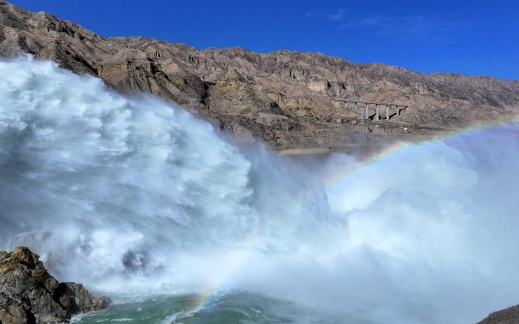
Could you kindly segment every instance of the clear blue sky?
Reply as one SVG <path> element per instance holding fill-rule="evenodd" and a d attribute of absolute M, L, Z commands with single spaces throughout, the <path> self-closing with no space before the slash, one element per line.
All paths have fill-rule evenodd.
<path fill-rule="evenodd" d="M 519 0 L 392 0 L 321 1 L 309 0 L 262 0 L 258 1 L 192 0 L 177 1 L 159 0 L 84 0 L 11 0 L 15 4 L 34 11 L 44 10 L 65 19 L 74 21 L 95 32 L 105 36 L 121 36 L 140 35 L 171 41 L 185 42 L 197 48 L 214 47 L 220 48 L 237 46 L 260 52 L 267 52 L 278 49 L 316 51 L 345 58 L 353 62 L 378 62 L 400 66 L 421 72 L 455 72 L 467 74 L 488 75 L 510 79 L 519 79 Z"/>

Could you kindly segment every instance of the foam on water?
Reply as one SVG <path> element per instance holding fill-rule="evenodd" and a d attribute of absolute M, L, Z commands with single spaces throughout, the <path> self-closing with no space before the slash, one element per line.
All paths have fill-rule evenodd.
<path fill-rule="evenodd" d="M 54 63 L 24 57 L 0 63 L 0 247 L 5 250 L 24 243 L 41 254 L 52 271 L 59 279 L 83 282 L 87 287 L 116 296 L 132 295 L 131 300 L 157 293 L 178 294 L 203 293 L 203 298 L 195 303 L 197 307 L 229 291 L 247 291 L 314 307 L 327 314 L 362 314 L 366 319 L 382 323 L 473 323 L 489 312 L 519 302 L 518 259 L 519 198 L 516 168 L 519 158 L 518 127 L 505 126 L 418 145 L 406 145 L 394 153 L 365 165 L 343 154 L 334 154 L 324 161 L 311 161 L 302 165 L 276 156 L 260 147 L 241 150 L 224 139 L 212 127 L 171 104 L 145 96 L 128 98 L 107 90 L 99 79 L 76 75 L 58 68 Z"/>

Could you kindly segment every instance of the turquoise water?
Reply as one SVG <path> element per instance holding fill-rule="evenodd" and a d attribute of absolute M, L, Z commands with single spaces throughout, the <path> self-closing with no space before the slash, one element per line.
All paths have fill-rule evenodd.
<path fill-rule="evenodd" d="M 117 323 L 162 324 L 179 323 L 188 324 L 245 324 L 296 323 L 322 324 L 357 323 L 368 323 L 359 319 L 349 318 L 342 316 L 335 318 L 322 314 L 315 310 L 288 302 L 260 296 L 255 294 L 241 292 L 226 295 L 216 299 L 199 309 L 195 306 L 199 299 L 197 295 L 166 296 L 155 296 L 140 300 L 126 301 L 117 299 L 112 307 L 104 311 L 91 313 L 75 318 L 73 322 L 82 324 L 105 323 Z"/>
<path fill-rule="evenodd" d="M 81 323 L 237 323 L 360 324 L 364 318 L 386 324 L 464 324 L 477 322 L 491 312 L 518 303 L 519 241 L 518 193 L 519 129 L 516 125 L 480 130 L 418 145 L 401 144 L 366 162 L 346 154 L 288 159 L 277 156 L 258 146 L 239 147 L 226 140 L 226 136 L 207 123 L 170 104 L 150 97 L 125 97 L 109 91 L 101 80 L 82 76 L 60 69 L 56 64 L 24 57 L 0 63 L 0 250 L 10 250 L 19 245 L 28 246 L 43 258 L 50 272 L 62 281 L 80 282 L 89 289 L 113 298 L 114 306 L 108 310 L 76 319 Z M 196 295 L 150 296 L 166 291 L 242 292 L 225 294 L 198 308 Z M 282 300 L 263 297 L 257 294 L 273 295 Z"/>

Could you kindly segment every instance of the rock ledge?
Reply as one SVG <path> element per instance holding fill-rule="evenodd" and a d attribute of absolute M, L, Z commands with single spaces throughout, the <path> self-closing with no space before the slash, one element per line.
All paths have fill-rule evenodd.
<path fill-rule="evenodd" d="M 37 255 L 33 253 L 26 247 L 17 247 L 11 252 L 0 251 L 0 324 L 12 324 L 33 323 L 44 324 L 51 323 L 68 322 L 73 315 L 107 308 L 111 301 L 105 297 L 97 297 L 89 293 L 81 284 L 71 283 L 60 283 L 48 273 Z"/>

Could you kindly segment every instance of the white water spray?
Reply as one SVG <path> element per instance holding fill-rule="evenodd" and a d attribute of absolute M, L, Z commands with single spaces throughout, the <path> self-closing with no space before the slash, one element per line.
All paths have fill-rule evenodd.
<path fill-rule="evenodd" d="M 379 323 L 471 323 L 492 311 L 519 302 L 519 282 L 515 278 L 519 268 L 518 176 L 514 173 L 519 157 L 517 128 L 509 127 L 413 146 L 364 167 L 345 155 L 333 155 L 324 163 L 311 163 L 303 167 L 260 149 L 244 151 L 226 142 L 210 125 L 194 118 L 177 107 L 149 97 L 126 98 L 107 90 L 99 79 L 79 76 L 58 68 L 55 64 L 26 57 L 0 63 L 0 243 L 3 250 L 23 243 L 40 252 L 59 279 L 79 281 L 108 293 L 190 292 L 195 291 L 217 272 L 226 272 L 217 289 L 246 290 L 310 305 L 334 314 L 351 313 Z M 328 187 L 322 179 L 344 174 L 346 169 L 352 174 Z M 244 258 L 228 267 L 221 262 L 236 254 Z"/>

